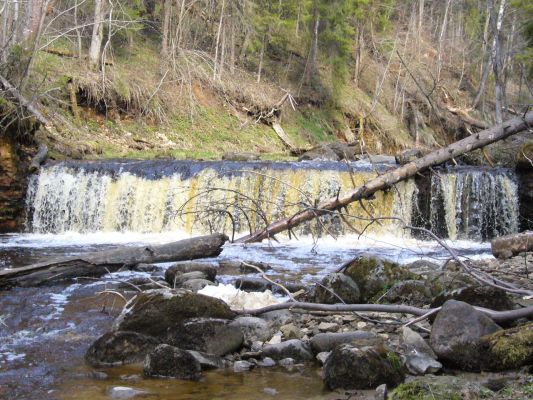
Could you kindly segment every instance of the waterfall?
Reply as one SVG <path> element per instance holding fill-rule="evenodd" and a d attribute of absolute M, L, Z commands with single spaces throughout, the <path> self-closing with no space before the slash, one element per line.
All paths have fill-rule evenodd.
<path fill-rule="evenodd" d="M 253 162 L 249 163 L 227 162 L 161 161 L 85 162 L 63 162 L 43 167 L 39 173 L 31 178 L 27 196 L 27 225 L 29 230 L 36 233 L 91 232 L 135 232 L 152 233 L 182 231 L 191 234 L 203 234 L 215 231 L 223 231 L 229 234 L 247 233 L 278 219 L 304 209 L 314 207 L 316 202 L 331 197 L 365 183 L 388 167 L 328 162 L 296 163 Z M 431 195 L 425 225 L 445 237 L 481 240 L 517 230 L 518 209 L 515 178 L 507 171 L 496 172 L 471 169 L 462 169 L 455 171 L 444 171 L 430 176 L 430 190 L 421 191 L 414 179 L 406 181 L 385 192 L 376 193 L 373 198 L 350 205 L 342 218 L 336 214 L 321 216 L 319 221 L 312 221 L 296 229 L 293 234 L 318 236 L 326 234 L 337 236 L 364 231 L 373 234 L 406 235 L 399 222 L 390 219 L 368 225 L 372 217 L 399 217 L 409 224 L 415 220 L 414 214 L 419 216 L 420 200 L 426 191 Z"/>

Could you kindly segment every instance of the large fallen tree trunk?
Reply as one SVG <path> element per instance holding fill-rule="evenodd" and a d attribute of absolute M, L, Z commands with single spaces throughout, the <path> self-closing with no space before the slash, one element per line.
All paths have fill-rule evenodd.
<path fill-rule="evenodd" d="M 478 149 L 528 129 L 533 123 L 533 110 L 524 115 L 511 119 L 501 124 L 477 133 L 443 148 L 430 153 L 423 157 L 377 177 L 371 180 L 364 185 L 348 192 L 322 202 L 315 207 L 303 210 L 291 216 L 272 223 L 266 227 L 237 240 L 237 242 L 257 242 L 270 237 L 280 232 L 291 229 L 296 226 L 317 217 L 342 208 L 355 201 L 369 198 L 378 191 L 391 188 L 394 184 L 412 177 L 416 174 L 429 168 L 443 163 L 470 151 Z"/>
<path fill-rule="evenodd" d="M 13 269 L 0 270 L 0 287 L 25 286 L 36 286 L 81 277 L 91 277 L 100 276 L 112 271 L 142 263 L 152 263 L 188 260 L 206 257 L 217 256 L 222 251 L 221 247 L 229 239 L 225 234 L 213 234 L 160 245 L 124 246 L 120 248 L 111 250 L 87 253 L 76 256 L 56 258 L 47 261 Z"/>

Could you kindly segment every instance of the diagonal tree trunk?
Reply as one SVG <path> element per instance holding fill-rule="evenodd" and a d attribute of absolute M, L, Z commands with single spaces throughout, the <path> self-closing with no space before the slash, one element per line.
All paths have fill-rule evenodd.
<path fill-rule="evenodd" d="M 378 191 L 387 189 L 399 182 L 405 180 L 430 167 L 441 164 L 463 154 L 483 147 L 530 128 L 533 123 L 533 110 L 526 114 L 509 120 L 504 123 L 477 133 L 450 145 L 432 152 L 425 156 L 380 176 L 353 190 L 322 202 L 312 209 L 305 209 L 289 217 L 273 222 L 265 228 L 238 239 L 237 242 L 244 242 L 248 243 L 261 241 L 283 231 L 287 230 L 332 211 L 338 210 L 353 202 L 363 199 L 368 198 Z"/>

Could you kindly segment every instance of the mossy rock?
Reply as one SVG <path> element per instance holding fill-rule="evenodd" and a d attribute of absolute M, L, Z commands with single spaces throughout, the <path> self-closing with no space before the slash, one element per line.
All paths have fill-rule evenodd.
<path fill-rule="evenodd" d="M 123 330 L 136 332 L 160 338 L 166 338 L 181 327 L 186 320 L 193 318 L 212 318 L 231 319 L 237 316 L 224 301 L 185 290 L 173 290 L 161 289 L 146 291 L 138 295 L 128 303 L 121 314 L 114 323 L 114 330 Z"/>
<path fill-rule="evenodd" d="M 350 277 L 357 284 L 361 291 L 361 297 L 364 301 L 368 301 L 380 296 L 396 283 L 406 280 L 415 280 L 420 279 L 418 275 L 411 272 L 395 263 L 384 260 L 372 255 L 361 255 L 350 262 L 350 263 L 344 270 L 344 274 Z"/>
<path fill-rule="evenodd" d="M 519 326 L 494 333 L 481 338 L 482 345 L 487 347 L 490 354 L 492 369 L 497 370 L 507 370 L 520 368 L 525 365 L 529 365 L 533 364 L 533 323 Z"/>

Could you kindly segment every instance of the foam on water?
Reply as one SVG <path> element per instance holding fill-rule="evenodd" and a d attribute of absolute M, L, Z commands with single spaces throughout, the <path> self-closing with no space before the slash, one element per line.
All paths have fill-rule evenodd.
<path fill-rule="evenodd" d="M 283 299 L 274 296 L 270 290 L 266 290 L 265 292 L 248 292 L 237 289 L 232 285 L 220 284 L 217 286 L 213 286 L 209 285 L 202 289 L 198 293 L 217 298 L 222 300 L 228 304 L 233 309 L 241 310 L 246 309 L 256 309 L 279 303 L 283 301 Z"/>

